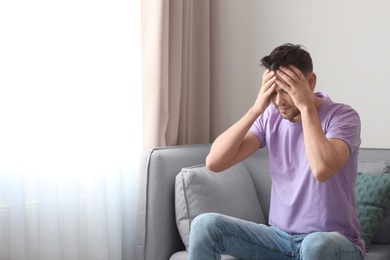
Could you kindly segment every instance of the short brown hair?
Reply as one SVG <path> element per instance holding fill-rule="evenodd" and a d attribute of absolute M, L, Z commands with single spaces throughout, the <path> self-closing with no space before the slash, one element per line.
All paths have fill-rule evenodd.
<path fill-rule="evenodd" d="M 293 65 L 302 71 L 301 72 L 305 74 L 313 71 L 313 65 L 311 57 L 309 53 L 305 49 L 302 45 L 294 45 L 290 43 L 287 43 L 275 48 L 270 54 L 266 56 L 261 59 L 261 65 L 270 70 L 275 71 L 279 69 L 279 66 Z"/>

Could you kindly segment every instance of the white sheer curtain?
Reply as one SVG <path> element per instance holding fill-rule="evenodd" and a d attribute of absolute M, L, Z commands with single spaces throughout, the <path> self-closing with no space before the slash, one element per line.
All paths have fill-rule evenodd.
<path fill-rule="evenodd" d="M 137 160 L 141 149 L 141 99 L 140 2 L 131 0 L 108 0 L 94 1 L 84 0 L 52 1 L 37 0 L 31 1 L 12 0 L 0 2 L 0 259 L 68 260 L 131 259 L 135 225 L 136 181 Z"/>

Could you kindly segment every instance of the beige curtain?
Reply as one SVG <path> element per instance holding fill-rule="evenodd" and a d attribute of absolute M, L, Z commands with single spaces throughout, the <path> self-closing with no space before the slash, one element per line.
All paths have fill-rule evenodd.
<path fill-rule="evenodd" d="M 149 148 L 159 146 L 201 143 L 206 143 L 210 141 L 210 0 L 142 0 L 142 17 L 143 101 L 143 110 L 144 148 Z"/>

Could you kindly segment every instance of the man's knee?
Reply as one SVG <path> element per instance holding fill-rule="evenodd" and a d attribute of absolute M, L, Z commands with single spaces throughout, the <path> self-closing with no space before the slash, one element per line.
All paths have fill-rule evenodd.
<path fill-rule="evenodd" d="M 190 252 L 200 251 L 205 250 L 210 250 L 211 247 L 214 250 L 219 241 L 220 227 L 219 223 L 223 221 L 224 216 L 219 214 L 211 213 L 206 213 L 198 216 L 192 221 L 189 240 Z"/>
<path fill-rule="evenodd" d="M 213 233 L 214 230 L 218 228 L 218 223 L 222 221 L 220 220 L 224 217 L 222 215 L 214 213 L 205 213 L 200 215 L 195 218 L 194 219 L 191 224 L 191 233 L 193 233 L 199 235 L 199 233 L 205 233 L 203 234 L 209 233 Z"/>
<path fill-rule="evenodd" d="M 301 259 L 327 259 L 328 256 L 335 255 L 335 246 L 338 246 L 334 243 L 337 243 L 332 233 L 325 233 L 319 232 L 313 233 L 308 235 L 303 241 L 301 245 Z"/>

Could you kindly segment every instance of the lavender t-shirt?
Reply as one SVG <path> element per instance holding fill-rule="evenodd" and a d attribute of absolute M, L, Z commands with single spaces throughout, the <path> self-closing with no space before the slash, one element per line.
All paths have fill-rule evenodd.
<path fill-rule="evenodd" d="M 340 171 L 328 181 L 320 183 L 314 177 L 308 163 L 304 143 L 302 123 L 293 123 L 281 117 L 277 109 L 272 105 L 256 120 L 250 130 L 259 138 L 263 147 L 267 145 L 270 162 L 270 171 L 272 182 L 269 224 L 277 227 L 291 234 L 305 234 L 313 232 L 328 232 L 337 231 L 355 243 L 364 256 L 365 254 L 365 245 L 360 236 L 355 194 L 359 147 L 361 142 L 360 135 L 360 118 L 356 111 L 347 105 L 333 102 L 325 93 L 319 92 L 315 94 L 325 100 L 318 111 L 323 131 L 328 139 L 332 138 L 341 139 L 347 143 L 351 151 L 350 158 Z"/>

